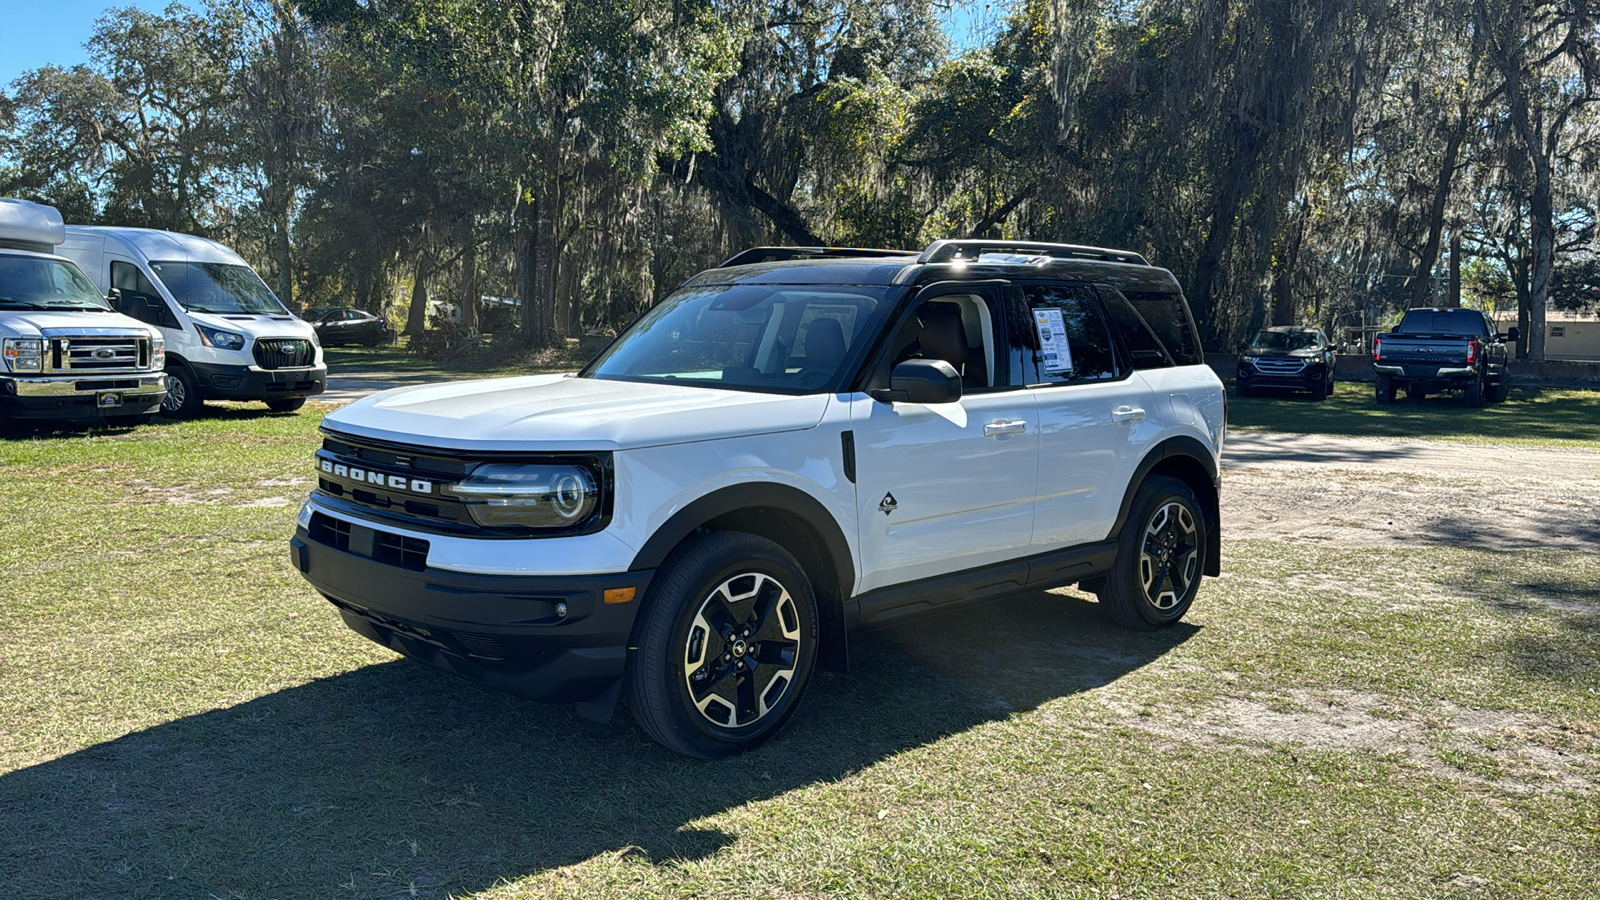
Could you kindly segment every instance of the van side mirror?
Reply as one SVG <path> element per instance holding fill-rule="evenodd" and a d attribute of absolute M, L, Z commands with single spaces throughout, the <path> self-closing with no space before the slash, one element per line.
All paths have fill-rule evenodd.
<path fill-rule="evenodd" d="M 953 402 L 959 399 L 962 393 L 961 377 L 950 363 L 943 360 L 914 359 L 905 361 L 895 366 L 891 374 L 889 389 L 871 391 L 872 398 L 884 403 L 906 402 L 924 404 Z"/>

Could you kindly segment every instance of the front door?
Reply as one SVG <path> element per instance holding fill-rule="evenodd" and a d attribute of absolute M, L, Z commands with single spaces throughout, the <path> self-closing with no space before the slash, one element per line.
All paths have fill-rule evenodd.
<path fill-rule="evenodd" d="M 891 364 L 907 357 L 944 358 L 963 373 L 963 395 L 958 401 L 940 404 L 884 403 L 859 395 L 851 407 L 857 458 L 858 533 L 862 571 L 860 592 L 1024 557 L 1031 539 L 1039 446 L 1038 415 L 1034 400 L 1026 390 L 1005 385 L 1001 344 L 997 339 L 1003 313 L 999 288 L 969 288 L 920 298 L 890 344 Z"/>

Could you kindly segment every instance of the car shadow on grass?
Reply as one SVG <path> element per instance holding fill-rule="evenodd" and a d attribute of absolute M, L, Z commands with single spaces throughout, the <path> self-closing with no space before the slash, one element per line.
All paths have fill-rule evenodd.
<path fill-rule="evenodd" d="M 106 896 L 440 896 L 468 893 L 605 854 L 634 854 L 661 865 L 711 856 L 735 838 L 700 820 L 796 789 L 829 784 L 886 759 L 1051 701 L 1113 682 L 1170 652 L 1200 629 L 1184 623 L 1155 633 L 1135 633 L 1102 624 L 1096 604 L 1079 596 L 1041 593 L 853 638 L 850 674 L 819 673 L 789 730 L 761 749 L 720 762 L 685 759 L 649 742 L 623 713 L 607 726 L 578 720 L 568 707 L 541 705 L 498 694 L 405 660 L 378 664 L 157 726 L 0 777 L 0 881 L 7 897 Z M 821 803 L 819 817 L 839 814 Z"/>

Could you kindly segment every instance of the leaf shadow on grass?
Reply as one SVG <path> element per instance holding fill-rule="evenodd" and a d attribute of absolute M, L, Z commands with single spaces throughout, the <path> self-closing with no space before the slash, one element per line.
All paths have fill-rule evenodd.
<path fill-rule="evenodd" d="M 422 897 L 464 893 L 606 854 L 634 854 L 665 865 L 712 856 L 735 837 L 699 820 L 786 792 L 826 786 L 866 767 L 1062 697 L 1111 683 L 1163 656 L 1200 630 L 1185 623 L 1154 633 L 1133 633 L 1102 624 L 1095 603 L 1079 597 L 1042 593 L 855 637 L 850 674 L 819 673 L 790 729 L 759 750 L 722 761 L 688 760 L 650 743 L 622 712 L 609 726 L 579 721 L 568 708 L 523 702 L 404 660 L 377 664 L 131 734 L 0 777 L 0 882 L 7 897 L 275 896 Z M 817 827 L 852 810 L 823 802 L 815 807 Z"/>
<path fill-rule="evenodd" d="M 1457 573 L 1455 586 L 1466 595 L 1478 597 L 1487 606 L 1510 615 L 1538 620 L 1506 637 L 1499 652 L 1523 675 L 1562 683 L 1600 685 L 1600 585 L 1584 578 L 1523 578 L 1516 573 L 1514 556 L 1506 555 L 1506 566 L 1479 565 Z"/>

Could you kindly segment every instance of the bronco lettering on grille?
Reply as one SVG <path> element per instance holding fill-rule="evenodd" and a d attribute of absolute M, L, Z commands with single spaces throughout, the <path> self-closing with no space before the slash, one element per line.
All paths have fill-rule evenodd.
<path fill-rule="evenodd" d="M 430 480 L 412 479 L 335 463 L 327 459 L 321 459 L 318 464 L 321 471 L 331 475 L 390 489 L 407 491 L 422 494 L 433 494 L 434 485 Z"/>

